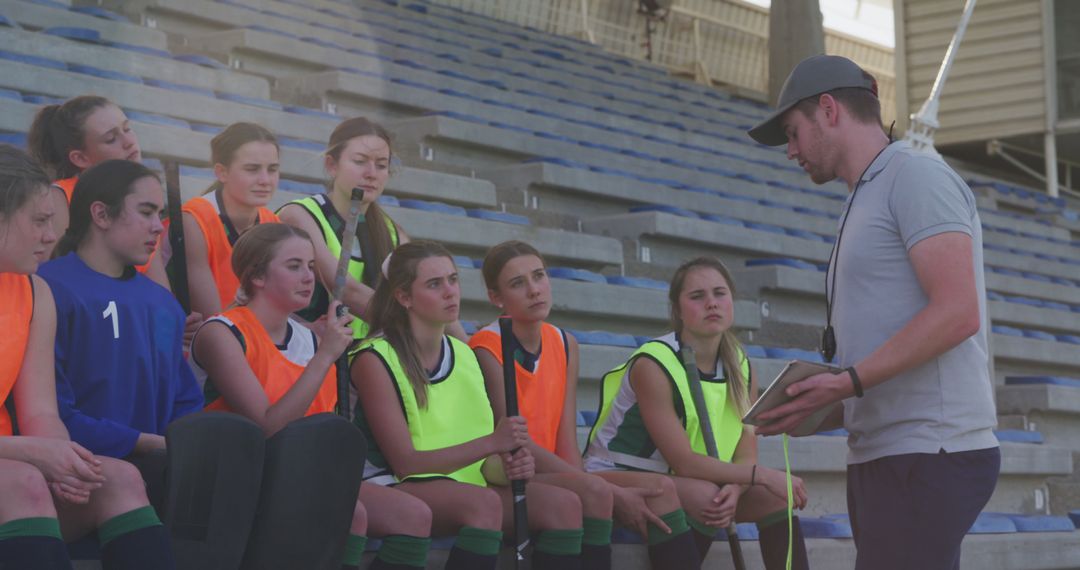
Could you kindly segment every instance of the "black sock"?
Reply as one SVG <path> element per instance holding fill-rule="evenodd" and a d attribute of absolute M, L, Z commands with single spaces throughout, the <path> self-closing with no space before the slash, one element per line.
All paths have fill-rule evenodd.
<path fill-rule="evenodd" d="M 584 570 L 610 570 L 612 567 L 612 549 L 610 544 L 602 545 L 593 545 L 583 544 L 581 554 L 581 568 Z"/>
<path fill-rule="evenodd" d="M 560 529 L 542 531 L 538 534 L 531 559 L 533 570 L 581 570 L 581 549 L 584 529 Z"/>
<path fill-rule="evenodd" d="M 781 511 L 784 515 L 777 520 L 771 515 L 758 523 L 759 539 L 759 545 L 766 570 L 785 570 L 788 546 L 788 527 L 786 511 Z M 807 570 L 809 566 L 804 539 L 799 519 L 796 515 L 792 520 L 792 570 Z"/>
<path fill-rule="evenodd" d="M 502 539 L 502 532 L 466 526 L 460 529 L 455 542 L 455 546 L 451 549 L 444 570 L 495 570 L 498 559 L 498 554 Z"/>
<path fill-rule="evenodd" d="M 0 569 L 51 570 L 71 570 L 72 567 L 65 544 L 61 538 L 50 536 L 17 536 L 0 540 Z"/>
<path fill-rule="evenodd" d="M 671 530 L 671 534 L 667 534 L 650 523 L 648 527 L 648 551 L 651 565 L 653 569 L 696 570 L 702 566 L 694 542 L 694 533 L 688 525 L 686 512 L 681 509 L 677 509 L 660 517 Z"/>
<path fill-rule="evenodd" d="M 164 526 L 156 525 L 135 530 L 115 538 L 102 547 L 101 554 L 102 566 L 104 570 L 143 570 L 151 568 L 158 570 L 172 570 L 175 566 L 169 536 Z"/>

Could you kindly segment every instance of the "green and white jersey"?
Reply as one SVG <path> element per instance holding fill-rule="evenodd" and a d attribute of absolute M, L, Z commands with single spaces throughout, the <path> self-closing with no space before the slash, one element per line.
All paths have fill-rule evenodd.
<path fill-rule="evenodd" d="M 585 469 L 590 472 L 617 469 L 643 470 L 664 473 L 674 473 L 656 446 L 647 430 L 638 405 L 638 400 L 629 380 L 630 369 L 637 358 L 650 358 L 663 370 L 672 386 L 673 405 L 695 452 L 706 455 L 706 448 L 698 414 L 694 406 L 685 371 L 679 356 L 680 347 L 674 332 L 644 343 L 633 353 L 627 362 L 607 373 L 601 384 L 601 406 L 597 421 L 591 431 L 584 457 Z M 701 378 L 701 385 L 721 461 L 730 461 L 743 431 L 741 418 L 734 403 L 728 401 L 728 372 L 718 358 L 715 378 Z M 749 391 L 750 375 L 749 360 L 741 353 L 741 375 Z"/>

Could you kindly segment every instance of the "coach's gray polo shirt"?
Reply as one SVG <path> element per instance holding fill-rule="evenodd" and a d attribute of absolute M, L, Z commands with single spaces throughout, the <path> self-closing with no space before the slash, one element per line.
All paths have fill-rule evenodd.
<path fill-rule="evenodd" d="M 853 202 L 850 194 L 843 214 L 848 217 L 835 266 L 835 295 L 833 316 L 840 366 L 847 367 L 859 363 L 909 322 L 928 302 L 908 257 L 908 251 L 921 240 L 946 232 L 961 232 L 973 238 L 973 259 L 981 319 L 979 332 L 936 359 L 909 370 L 865 392 L 865 397 L 845 400 L 844 423 L 850 434 L 848 464 L 861 463 L 889 455 L 966 451 L 996 447 L 998 443 L 991 429 L 997 424 L 988 365 L 987 334 L 989 328 L 986 310 L 981 226 L 973 194 L 960 177 L 940 159 L 913 151 L 907 143 L 897 141 L 886 148 L 867 169 Z"/>

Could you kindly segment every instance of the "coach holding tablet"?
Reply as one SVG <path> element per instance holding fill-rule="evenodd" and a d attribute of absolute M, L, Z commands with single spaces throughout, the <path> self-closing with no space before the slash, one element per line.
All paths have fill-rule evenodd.
<path fill-rule="evenodd" d="M 828 318 L 821 349 L 829 361 L 834 350 L 843 373 L 814 375 L 786 389 L 794 400 L 759 417 L 772 422 L 756 430 L 763 435 L 790 432 L 805 416 L 834 402 L 844 401 L 842 424 L 850 433 L 847 463 L 848 505 L 857 551 L 856 569 L 958 569 L 962 539 L 993 492 L 1000 467 L 1000 451 L 992 430 L 996 422 L 988 360 L 981 226 L 973 194 L 960 177 L 939 158 L 917 152 L 904 142 L 895 142 L 882 130 L 876 80 L 848 59 L 835 56 L 813 56 L 794 67 L 780 94 L 777 111 L 748 132 L 755 141 L 772 146 L 787 145 L 787 152 L 819 185 L 840 177 L 850 189 L 826 277 Z M 825 423 L 837 428 L 842 420 L 837 414 Z"/>

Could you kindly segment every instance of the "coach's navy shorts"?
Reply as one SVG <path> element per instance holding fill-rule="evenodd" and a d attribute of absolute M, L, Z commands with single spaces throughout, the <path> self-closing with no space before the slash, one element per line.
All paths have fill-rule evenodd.
<path fill-rule="evenodd" d="M 847 469 L 847 488 L 848 508 L 857 551 L 856 570 L 959 570 L 961 541 L 991 497 L 997 481 L 1001 461 L 999 447 L 963 452 L 930 454 L 923 453 L 888 456 L 864 463 L 849 465 Z"/>

